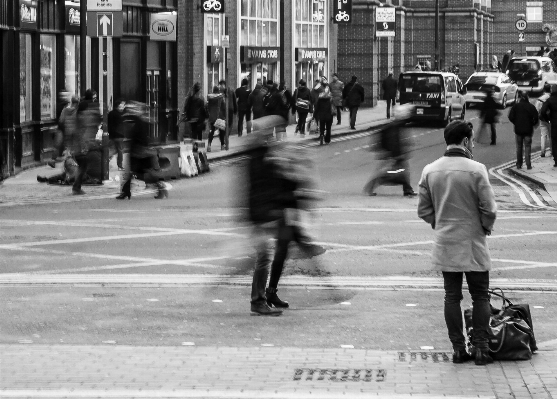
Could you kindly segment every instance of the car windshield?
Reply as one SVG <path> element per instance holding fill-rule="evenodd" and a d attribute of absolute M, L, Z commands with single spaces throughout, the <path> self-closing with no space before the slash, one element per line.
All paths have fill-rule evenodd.
<path fill-rule="evenodd" d="M 441 92 L 441 77 L 438 75 L 412 74 L 408 74 L 401 77 L 401 92 L 413 92 L 426 93 Z"/>
<path fill-rule="evenodd" d="M 526 72 L 533 71 L 535 72 L 539 70 L 539 64 L 537 60 L 512 60 L 509 69 L 512 72 Z"/>
<path fill-rule="evenodd" d="M 484 76 L 472 75 L 466 84 L 479 85 L 485 84 L 490 85 L 496 85 L 498 80 L 498 76 Z"/>

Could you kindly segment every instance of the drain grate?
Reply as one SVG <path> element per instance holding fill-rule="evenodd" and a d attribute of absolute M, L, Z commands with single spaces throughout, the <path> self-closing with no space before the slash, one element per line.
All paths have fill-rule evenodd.
<path fill-rule="evenodd" d="M 293 380 L 296 381 L 322 381 L 345 382 L 351 381 L 354 382 L 380 382 L 385 381 L 387 373 L 386 369 L 340 369 L 300 368 L 295 370 Z"/>
<path fill-rule="evenodd" d="M 96 298 L 113 297 L 115 297 L 115 294 L 113 293 L 93 293 L 92 296 Z"/>
<path fill-rule="evenodd" d="M 404 362 L 415 362 L 419 361 L 424 362 L 432 362 L 436 363 L 443 362 L 451 362 L 450 356 L 452 356 L 452 352 L 421 352 L 417 351 L 415 352 L 411 351 L 409 352 L 398 352 L 399 361 Z"/>

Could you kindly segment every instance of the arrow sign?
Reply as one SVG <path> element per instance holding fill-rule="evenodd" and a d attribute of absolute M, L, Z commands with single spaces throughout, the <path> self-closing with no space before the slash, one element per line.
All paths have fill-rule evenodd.
<path fill-rule="evenodd" d="M 103 32 L 102 36 L 107 36 L 108 34 L 108 25 L 111 25 L 111 20 L 105 13 L 101 18 L 99 22 L 102 26 L 103 28 Z"/>

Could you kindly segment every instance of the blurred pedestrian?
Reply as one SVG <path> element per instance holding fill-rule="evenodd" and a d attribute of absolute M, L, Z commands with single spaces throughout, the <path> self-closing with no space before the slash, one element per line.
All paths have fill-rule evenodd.
<path fill-rule="evenodd" d="M 266 115 L 265 108 L 263 104 L 263 100 L 268 90 L 266 86 L 262 84 L 262 79 L 257 79 L 256 85 L 254 89 L 248 97 L 248 102 L 249 106 L 253 113 L 253 119 L 257 119 L 262 117 Z"/>
<path fill-rule="evenodd" d="M 227 151 L 229 148 L 229 139 L 230 133 L 232 129 L 234 121 L 234 115 L 236 115 L 238 111 L 238 108 L 235 92 L 231 89 L 226 86 L 226 80 L 219 80 L 219 89 L 224 95 L 227 111 L 225 139 L 226 143 L 225 148 Z"/>
<path fill-rule="evenodd" d="M 537 50 L 536 56 L 543 56 L 545 51 L 545 50 L 543 46 L 542 45 L 538 51 Z"/>
<path fill-rule="evenodd" d="M 539 120 L 538 113 L 535 106 L 530 103 L 528 96 L 525 92 L 519 90 L 518 94 L 519 102 L 512 107 L 509 113 L 508 118 L 514 126 L 516 146 L 516 157 L 517 155 L 516 165 L 517 169 L 521 169 L 523 162 L 523 147 L 527 169 L 532 169 L 531 160 L 531 151 L 532 139 L 534 128 L 538 123 Z M 549 99 L 546 104 L 550 101 Z"/>
<path fill-rule="evenodd" d="M 317 101 L 314 107 L 314 116 L 319 122 L 319 129 L 320 135 L 319 137 L 320 145 L 329 144 L 331 139 L 331 129 L 334 115 L 336 112 L 336 108 L 333 103 L 331 91 L 326 77 L 322 75 L 320 86 L 318 90 L 318 96 Z"/>
<path fill-rule="evenodd" d="M 110 144 L 114 147 L 117 157 L 117 166 L 119 170 L 123 170 L 123 144 L 125 136 L 124 116 L 125 100 L 120 99 L 115 102 L 115 108 L 108 113 L 107 120 L 107 125 L 109 134 Z"/>
<path fill-rule="evenodd" d="M 153 198 L 160 199 L 168 198 L 168 192 L 165 183 L 159 181 L 156 175 L 160 168 L 157 150 L 150 146 L 149 139 L 150 124 L 148 106 L 138 102 L 132 101 L 128 101 L 125 106 L 124 113 L 125 123 L 129 124 L 128 132 L 129 154 L 129 162 L 124 162 L 125 168 L 121 175 L 122 184 L 120 195 L 115 198 L 119 200 L 131 199 L 131 183 L 132 175 L 135 175 L 147 184 L 155 184 L 158 190 L 157 195 Z"/>
<path fill-rule="evenodd" d="M 551 87 L 549 84 L 545 84 L 543 93 L 537 100 L 535 105 L 539 115 L 540 121 L 541 148 L 541 157 L 546 157 L 546 152 L 549 148 L 551 151 L 551 126 L 547 118 L 548 117 L 542 117 L 541 110 L 544 104 L 550 97 Z"/>
<path fill-rule="evenodd" d="M 543 56 L 548 57 L 550 53 L 550 51 L 549 47 L 545 47 L 543 54 Z"/>
<path fill-rule="evenodd" d="M 557 167 L 557 85 L 551 85 L 551 93 L 550 97 L 546 100 L 541 109 L 540 114 L 544 121 L 549 122 L 551 127 L 551 149 L 554 161 L 554 167 Z"/>
<path fill-rule="evenodd" d="M 333 104 L 336 108 L 337 125 L 341 125 L 341 114 L 343 110 L 343 100 L 342 95 L 344 87 L 344 83 L 338 79 L 338 73 L 334 73 L 331 81 L 329 85 L 331 92 Z"/>
<path fill-rule="evenodd" d="M 490 140 L 490 145 L 496 145 L 496 125 L 498 121 L 499 112 L 497 108 L 497 104 L 493 96 L 493 89 L 485 89 L 485 98 L 483 103 L 481 107 L 480 115 L 481 123 L 478 134 L 478 142 L 482 144 L 487 144 L 487 140 L 484 139 L 482 134 L 489 124 L 491 133 Z"/>
<path fill-rule="evenodd" d="M 514 50 L 511 49 L 507 51 L 503 57 L 502 66 L 502 72 L 505 73 L 506 73 L 507 68 L 510 61 L 513 58 L 514 54 Z"/>
<path fill-rule="evenodd" d="M 71 156 L 71 149 L 73 141 L 73 137 L 76 133 L 77 127 L 77 115 L 79 103 L 79 98 L 72 96 L 69 105 L 62 110 L 58 122 L 58 128 L 62 134 L 60 138 L 61 142 L 57 145 L 64 149 L 70 149 L 70 151 L 66 152 L 66 155 Z"/>
<path fill-rule="evenodd" d="M 357 81 L 357 77 L 354 75 L 349 83 L 345 87 L 343 91 L 343 100 L 345 104 L 349 109 L 350 113 L 350 129 L 355 130 L 355 126 L 358 109 L 362 102 L 364 102 L 364 89 Z"/>
<path fill-rule="evenodd" d="M 364 188 L 364 192 L 371 196 L 377 196 L 375 189 L 382 185 L 402 185 L 404 196 L 411 197 L 417 195 L 414 191 L 410 183 L 410 174 L 408 168 L 408 152 L 403 144 L 402 130 L 404 125 L 411 117 L 414 111 L 414 106 L 410 104 L 396 105 L 394 121 L 390 122 L 387 126 L 380 131 L 380 145 L 381 157 L 387 166 L 382 168 L 374 174 Z"/>
<path fill-rule="evenodd" d="M 398 85 L 396 80 L 393 77 L 393 73 L 394 72 L 390 71 L 387 77 L 383 80 L 382 85 L 384 99 L 385 99 L 387 104 L 386 113 L 387 119 L 390 119 L 390 114 L 391 106 L 394 107 L 395 105 Z"/>
<path fill-rule="evenodd" d="M 500 72 L 502 71 L 502 65 L 501 63 L 496 55 L 493 55 L 492 57 L 491 68 L 496 70 Z"/>
<path fill-rule="evenodd" d="M 277 140 L 283 140 L 286 135 L 286 129 L 288 122 L 288 114 L 291 101 L 287 99 L 285 90 L 279 91 L 279 87 L 272 80 L 268 80 L 267 83 L 269 90 L 264 99 L 264 104 L 267 116 L 280 116 L 284 122 L 276 125 L 274 129 Z"/>
<path fill-rule="evenodd" d="M 197 140 L 203 140 L 203 132 L 205 128 L 206 115 L 205 102 L 201 92 L 201 85 L 196 81 L 187 95 L 184 104 L 182 114 L 178 122 L 179 125 L 183 121 L 189 124 L 192 134 L 192 139 Z"/>
<path fill-rule="evenodd" d="M 72 195 L 84 195 L 85 193 L 81 188 L 84 177 L 87 172 L 88 166 L 87 156 L 89 151 L 93 150 L 97 147 L 96 140 L 96 134 L 102 122 L 102 118 L 98 101 L 98 97 L 96 91 L 89 89 L 85 92 L 84 100 L 79 103 L 77 115 L 77 127 L 71 135 L 71 152 L 78 166 L 78 171 L 72 189 Z"/>
<path fill-rule="evenodd" d="M 491 234 L 496 217 L 497 207 L 493 190 L 490 183 L 486 167 L 482 164 L 472 160 L 474 133 L 470 125 L 463 121 L 453 121 L 444 129 L 444 136 L 447 147 L 444 156 L 424 168 L 419 184 L 418 216 L 431 225 L 435 232 L 435 243 L 433 247 L 432 261 L 434 270 L 441 271 L 443 275 L 445 292 L 444 307 L 444 315 L 449 337 L 453 347 L 452 363 L 462 363 L 475 358 L 475 365 L 483 365 L 494 362 L 489 353 L 489 324 L 491 312 L 489 291 L 489 273 L 491 261 L 486 237 Z M 463 275 L 465 276 L 473 303 L 473 323 L 472 346 L 468 352 L 463 331 L 463 317 L 461 308 Z"/>
<path fill-rule="evenodd" d="M 303 135 L 305 134 L 305 126 L 308 113 L 313 113 L 313 106 L 311 93 L 307 86 L 305 79 L 300 79 L 298 88 L 295 90 L 293 98 L 292 115 L 297 111 L 298 117 L 296 131 Z"/>
<path fill-rule="evenodd" d="M 246 78 L 242 79 L 242 83 L 241 87 L 237 88 L 235 93 L 237 101 L 238 117 L 238 137 L 241 137 L 243 133 L 243 123 L 244 119 L 246 120 L 247 134 L 251 134 L 251 112 L 249 98 L 251 91 L 248 87 L 249 82 Z"/>
<path fill-rule="evenodd" d="M 221 150 L 225 150 L 226 146 L 225 133 L 226 129 L 221 129 L 215 126 L 216 119 L 226 120 L 226 106 L 224 96 L 220 91 L 218 86 L 214 86 L 211 94 L 208 95 L 208 103 L 207 105 L 209 121 L 209 132 L 207 152 L 211 152 L 211 146 L 216 129 L 218 132 L 219 138 L 221 145 Z"/>

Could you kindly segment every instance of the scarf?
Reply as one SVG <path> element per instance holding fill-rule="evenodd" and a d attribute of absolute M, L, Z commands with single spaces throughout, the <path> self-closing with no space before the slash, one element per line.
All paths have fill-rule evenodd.
<path fill-rule="evenodd" d="M 451 157 L 465 157 L 469 159 L 473 159 L 473 156 L 471 152 L 467 149 L 463 147 L 452 147 L 454 148 L 447 149 L 444 154 L 444 156 Z"/>

